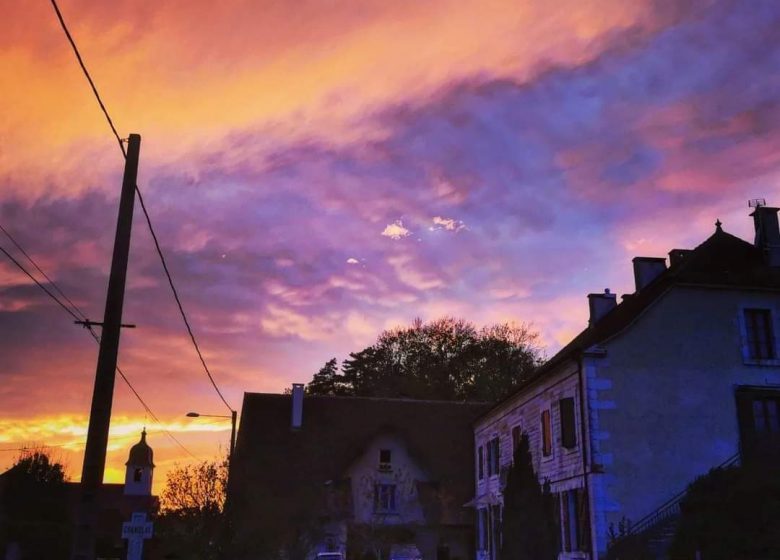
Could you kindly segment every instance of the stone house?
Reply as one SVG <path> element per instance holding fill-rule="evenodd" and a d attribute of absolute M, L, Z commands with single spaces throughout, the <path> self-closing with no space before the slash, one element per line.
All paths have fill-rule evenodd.
<path fill-rule="evenodd" d="M 237 559 L 264 557 L 281 552 L 289 558 L 312 558 L 321 553 L 340 553 L 345 558 L 465 560 L 473 556 L 473 511 L 462 506 L 470 497 L 473 476 L 471 422 L 487 409 L 487 405 L 421 400 L 323 396 L 303 396 L 303 385 L 294 385 L 293 395 L 245 394 L 227 502 L 234 524 Z"/>
<path fill-rule="evenodd" d="M 473 504 L 477 511 L 477 560 L 497 559 L 501 540 L 501 492 L 512 457 L 513 444 L 524 431 L 529 437 L 533 460 L 540 481 L 549 481 L 558 505 L 560 533 L 560 559 L 604 558 L 613 528 L 623 520 L 633 523 L 633 531 L 648 531 L 674 517 L 680 494 L 692 480 L 712 467 L 767 453 L 768 446 L 778 446 L 780 397 L 780 234 L 776 209 L 760 205 L 754 210 L 755 242 L 751 244 L 724 231 L 719 221 L 713 234 L 694 250 L 672 250 L 667 257 L 638 257 L 632 260 L 636 290 L 620 299 L 608 291 L 589 295 L 590 324 L 542 367 L 518 391 L 480 417 L 475 424 L 475 475 Z"/>

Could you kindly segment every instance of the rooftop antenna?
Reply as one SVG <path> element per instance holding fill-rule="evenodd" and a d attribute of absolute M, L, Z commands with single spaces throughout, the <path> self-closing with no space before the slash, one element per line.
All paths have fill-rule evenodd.
<path fill-rule="evenodd" d="M 750 199 L 748 202 L 749 207 L 752 208 L 757 208 L 766 206 L 766 200 L 763 198 L 757 198 L 755 199 Z"/>

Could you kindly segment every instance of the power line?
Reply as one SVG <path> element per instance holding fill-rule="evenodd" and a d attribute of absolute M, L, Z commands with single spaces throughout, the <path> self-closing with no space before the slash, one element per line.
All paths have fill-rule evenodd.
<path fill-rule="evenodd" d="M 31 274 L 7 251 L 0 245 L 0 251 L 6 255 L 16 266 L 37 284 L 40 288 L 72 317 L 78 321 L 82 319 L 63 303 L 50 291 Z"/>
<path fill-rule="evenodd" d="M 211 383 L 219 397 L 231 413 L 233 410 L 229 403 L 227 402 L 215 381 L 204 359 L 183 307 L 156 235 L 148 212 L 139 188 L 136 184 L 136 192 L 154 243 L 157 252 L 160 259 L 166 276 L 179 310 L 197 354 L 204 369 Z"/>
<path fill-rule="evenodd" d="M 30 450 L 42 449 L 63 448 L 74 446 L 79 446 L 84 447 L 86 442 L 81 440 L 55 444 L 42 444 L 32 443 L 28 445 L 16 448 L 4 448 L 0 449 L 0 452 L 31 451 Z M 129 435 L 110 437 L 108 442 L 115 442 L 122 441 L 139 437 L 135 434 L 127 434 Z M 157 431 L 150 430 L 147 433 L 152 435 L 158 433 Z M 198 458 L 193 455 L 192 456 L 197 460 Z M 166 431 L 160 430 L 164 433 Z"/>
<path fill-rule="evenodd" d="M 65 299 L 76 312 L 80 315 L 83 320 L 87 320 L 86 316 L 68 297 L 50 277 L 45 273 L 25 250 L 21 246 L 9 232 L 0 223 L 0 229 L 11 241 L 15 246 L 60 295 Z"/>
<path fill-rule="evenodd" d="M 76 313 L 77 311 L 86 321 L 86 316 L 62 291 L 57 288 L 72 306 L 75 312 L 69 308 L 41 283 L 17 260 L 7 251 L 0 245 L 0 250 L 25 274 L 30 278 L 44 291 L 64 310 L 72 317 L 78 321 L 82 320 Z M 146 411 L 158 424 L 162 426 L 160 420 L 146 403 L 121 369 L 117 366 L 116 370 Z M 41 273 L 45 278 L 50 279 L 40 268 L 24 249 L 17 243 L 5 229 L 0 225 L 2 230 L 14 243 L 27 258 Z M 163 431 L 183 450 L 192 457 L 197 459 L 175 436 L 163 428 Z M 85 325 L 90 334 L 96 341 L 99 345 L 100 339 L 89 324 Z M 53 285 L 53 281 L 49 280 Z"/>
<path fill-rule="evenodd" d="M 174 284 L 152 224 L 150 217 L 144 203 L 140 190 L 136 184 L 136 190 L 150 231 L 153 238 L 156 250 L 159 256 L 178 307 L 196 352 L 211 383 L 219 397 L 228 409 L 233 412 L 232 408 L 224 397 L 207 366 L 186 315 Z M 51 1 L 60 23 L 72 47 L 84 74 L 90 85 L 97 101 L 106 118 L 111 129 L 118 142 L 124 158 L 126 159 L 127 155 L 122 141 L 105 106 L 102 101 L 95 85 L 82 59 L 74 40 L 69 32 L 55 0 Z"/>
<path fill-rule="evenodd" d="M 51 0 L 52 5 L 62 28 L 72 48 L 84 74 L 88 81 L 95 97 L 108 122 L 109 125 L 118 143 L 124 158 L 126 158 L 126 152 L 122 141 L 105 106 L 102 101 L 95 85 L 84 63 L 77 47 L 67 27 L 57 4 L 55 0 Z"/>

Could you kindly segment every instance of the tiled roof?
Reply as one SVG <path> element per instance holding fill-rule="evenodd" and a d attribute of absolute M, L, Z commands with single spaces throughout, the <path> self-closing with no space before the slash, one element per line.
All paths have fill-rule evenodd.
<path fill-rule="evenodd" d="M 291 430 L 291 397 L 287 395 L 247 393 L 244 400 L 236 450 L 235 469 L 231 474 L 231 495 L 241 496 L 251 487 L 264 488 L 263 501 L 278 502 L 281 511 L 298 489 L 313 483 L 320 487 L 337 484 L 343 480 L 350 465 L 377 436 L 388 432 L 398 435 L 420 467 L 428 473 L 431 481 L 459 507 L 471 497 L 473 482 L 473 437 L 470 423 L 488 408 L 488 404 L 354 397 L 304 396 L 302 429 Z M 263 507 L 276 507 L 266 503 Z"/>

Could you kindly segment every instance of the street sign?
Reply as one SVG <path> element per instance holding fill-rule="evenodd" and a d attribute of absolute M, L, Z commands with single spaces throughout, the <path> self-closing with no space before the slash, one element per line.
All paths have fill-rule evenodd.
<path fill-rule="evenodd" d="M 132 513 L 131 521 L 122 523 L 122 538 L 128 540 L 128 560 L 141 560 L 143 548 L 143 541 L 152 538 L 153 534 L 153 523 L 146 521 L 146 513 L 140 512 Z"/>

